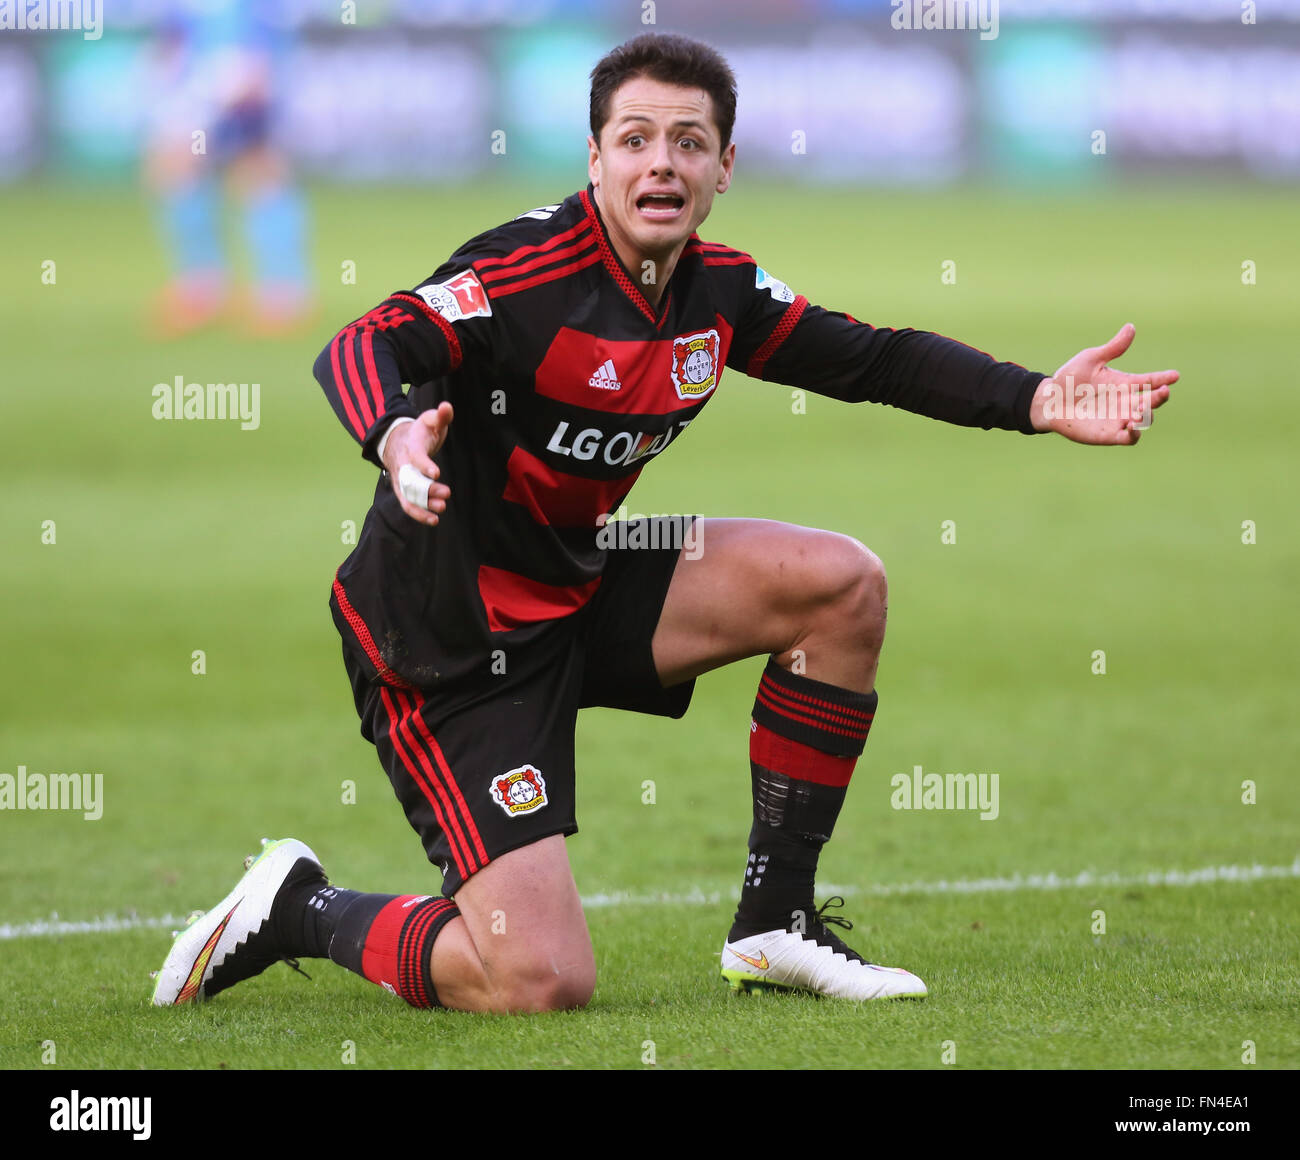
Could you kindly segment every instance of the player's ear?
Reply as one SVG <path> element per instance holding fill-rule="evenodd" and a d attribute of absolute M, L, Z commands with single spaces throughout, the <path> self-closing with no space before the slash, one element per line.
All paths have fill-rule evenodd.
<path fill-rule="evenodd" d="M 587 139 L 589 150 L 589 178 L 594 186 L 600 186 L 600 153 L 599 146 L 595 138 L 589 135 Z"/>
<path fill-rule="evenodd" d="M 733 141 L 723 152 L 720 159 L 721 173 L 716 188 L 717 194 L 725 193 L 729 187 L 733 176 L 736 146 Z"/>

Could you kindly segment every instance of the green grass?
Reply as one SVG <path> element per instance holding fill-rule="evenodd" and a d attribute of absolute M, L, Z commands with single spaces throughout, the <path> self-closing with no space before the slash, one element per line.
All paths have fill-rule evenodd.
<path fill-rule="evenodd" d="M 166 930 L 6 939 L 0 952 L 0 1067 L 35 1068 L 52 1038 L 59 1067 L 333 1067 L 351 1040 L 359 1067 L 641 1067 L 648 1039 L 658 1068 L 793 1067 L 937 1068 L 949 1040 L 960 1068 L 1235 1068 L 1249 1038 L 1262 1068 L 1300 1065 L 1300 881 L 1290 876 L 1178 886 L 1138 885 L 1151 872 L 1295 863 L 1300 822 L 1293 698 L 1300 674 L 1294 337 L 1300 254 L 1289 192 L 1161 188 L 1047 201 L 977 190 L 922 195 L 821 193 L 740 185 L 719 203 L 703 235 L 745 248 L 800 293 L 878 324 L 933 328 L 1045 372 L 1133 320 L 1139 335 L 1126 369 L 1180 368 L 1184 378 L 1138 449 L 1127 451 L 951 428 L 906 414 L 812 398 L 797 415 L 788 390 L 729 373 L 701 420 L 636 487 L 634 510 L 772 517 L 854 534 L 884 558 L 892 586 L 879 715 L 821 878 L 848 888 L 855 946 L 920 973 L 932 990 L 924 1004 L 848 1007 L 796 997 L 731 997 L 716 979 L 716 959 L 740 878 L 749 806 L 745 726 L 761 660 L 703 677 L 691 713 L 679 724 L 596 710 L 580 721 L 579 834 L 569 848 L 582 893 L 669 897 L 590 909 L 601 981 L 585 1012 L 510 1020 L 416 1011 L 327 963 L 308 982 L 279 968 L 197 1010 L 151 1011 L 148 977 L 168 947 Z M 367 890 L 432 891 L 438 884 L 357 727 L 325 601 L 346 520 L 362 520 L 374 480 L 310 377 L 314 355 L 339 325 L 432 270 L 462 239 L 557 191 L 315 191 L 322 322 L 302 341 L 251 339 L 230 328 L 167 344 L 147 338 L 140 319 L 163 270 L 145 205 L 127 194 L 30 187 L 0 193 L 8 229 L 0 269 L 5 454 L 0 459 L 0 654 L 5 657 L 0 769 L 103 774 L 104 818 L 0 811 L 0 923 L 182 913 L 220 898 L 259 836 L 299 835 L 321 853 L 335 880 Z M 188 381 L 260 381 L 262 427 L 152 421 L 151 388 L 182 373 Z M 998 773 L 1000 816 L 891 810 L 889 778 L 918 764 L 931 771 Z M 877 886 L 1085 872 L 1117 883 L 1050 890 L 878 893 Z M 1242 260 L 1259 262 L 1259 285 L 1240 284 Z M 957 262 L 957 285 L 940 284 L 940 262 Z M 342 261 L 357 262 L 358 285 L 339 282 Z M 943 520 L 956 521 L 957 544 L 940 543 Z M 195 649 L 206 651 L 207 675 L 190 674 Z M 56 284 L 40 282 L 43 260 L 57 261 Z M 1254 520 L 1258 543 L 1242 544 L 1242 520 Z M 57 543 L 41 544 L 43 520 L 55 520 Z"/>

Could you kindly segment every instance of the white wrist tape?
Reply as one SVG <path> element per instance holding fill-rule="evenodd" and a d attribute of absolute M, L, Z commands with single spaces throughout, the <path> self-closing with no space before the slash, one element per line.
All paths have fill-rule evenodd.
<path fill-rule="evenodd" d="M 383 463 L 385 449 L 389 438 L 399 425 L 414 422 L 414 418 L 408 417 L 399 417 L 390 424 L 384 432 L 377 446 L 377 456 L 381 463 Z"/>
<path fill-rule="evenodd" d="M 424 475 L 412 465 L 408 463 L 401 466 L 398 473 L 398 487 L 404 498 L 415 507 L 427 510 L 429 491 L 434 481 Z"/>

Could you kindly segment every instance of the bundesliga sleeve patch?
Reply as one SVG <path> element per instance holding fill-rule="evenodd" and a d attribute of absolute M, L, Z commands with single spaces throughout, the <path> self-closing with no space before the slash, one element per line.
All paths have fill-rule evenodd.
<path fill-rule="evenodd" d="M 515 817 L 543 808 L 547 803 L 545 781 L 540 771 L 531 765 L 523 765 L 493 780 L 491 787 L 492 797 L 508 816 Z"/>
<path fill-rule="evenodd" d="M 775 278 L 761 267 L 756 267 L 756 289 L 761 290 L 767 289 L 775 301 L 789 304 L 794 302 L 796 295 L 785 283 Z"/>
<path fill-rule="evenodd" d="M 492 309 L 485 290 L 472 268 L 468 269 L 443 282 L 418 287 L 416 291 L 427 303 L 447 321 L 452 323 L 478 316 L 491 316 Z"/>

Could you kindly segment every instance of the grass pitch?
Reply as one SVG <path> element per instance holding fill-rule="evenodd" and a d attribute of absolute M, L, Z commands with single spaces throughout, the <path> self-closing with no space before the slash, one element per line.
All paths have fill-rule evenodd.
<path fill-rule="evenodd" d="M 846 894 L 855 947 L 927 979 L 925 1003 L 852 1007 L 797 997 L 731 997 L 717 980 L 717 959 L 743 868 L 749 806 L 746 733 L 759 659 L 701 678 L 692 711 L 678 724 L 595 710 L 580 722 L 579 834 L 569 848 L 589 912 L 601 981 L 587 1011 L 514 1020 L 415 1011 L 329 963 L 308 964 L 310 983 L 279 967 L 197 1009 L 152 1011 L 148 976 L 168 948 L 167 929 L 140 924 L 217 901 L 260 836 L 304 838 L 338 882 L 370 891 L 433 892 L 438 884 L 356 724 L 325 600 L 348 522 L 362 520 L 374 481 L 310 377 L 313 358 L 333 331 L 395 289 L 415 284 L 469 235 L 568 189 L 314 192 L 321 323 L 302 340 L 253 339 L 227 327 L 166 344 L 146 337 L 140 319 L 163 270 L 145 205 L 130 194 L 31 187 L 1 194 L 8 228 L 0 275 L 5 353 L 0 646 L 5 664 L 0 772 L 103 774 L 103 815 L 0 810 L 0 1065 L 9 1068 L 1294 1068 L 1299 1062 L 1300 802 L 1292 703 L 1300 652 L 1293 363 L 1300 252 L 1289 191 L 1159 188 L 1052 201 L 974 190 L 905 196 L 747 187 L 743 181 L 717 205 L 703 235 L 744 248 L 799 292 L 877 324 L 935 329 L 1046 372 L 1133 320 L 1139 335 L 1125 369 L 1180 368 L 1184 379 L 1135 450 L 953 428 L 880 407 L 851 407 L 727 373 L 703 418 L 637 484 L 633 510 L 772 517 L 852 533 L 882 555 L 892 585 L 879 714 L 820 877 Z M 261 384 L 261 424 L 154 421 L 151 389 L 175 379 Z M 999 775 L 998 815 L 891 808 L 892 776 L 924 771 Z M 65 924 L 109 916 L 126 929 L 73 934 Z M 1244 260 L 1258 263 L 1258 284 L 1242 284 Z"/>

